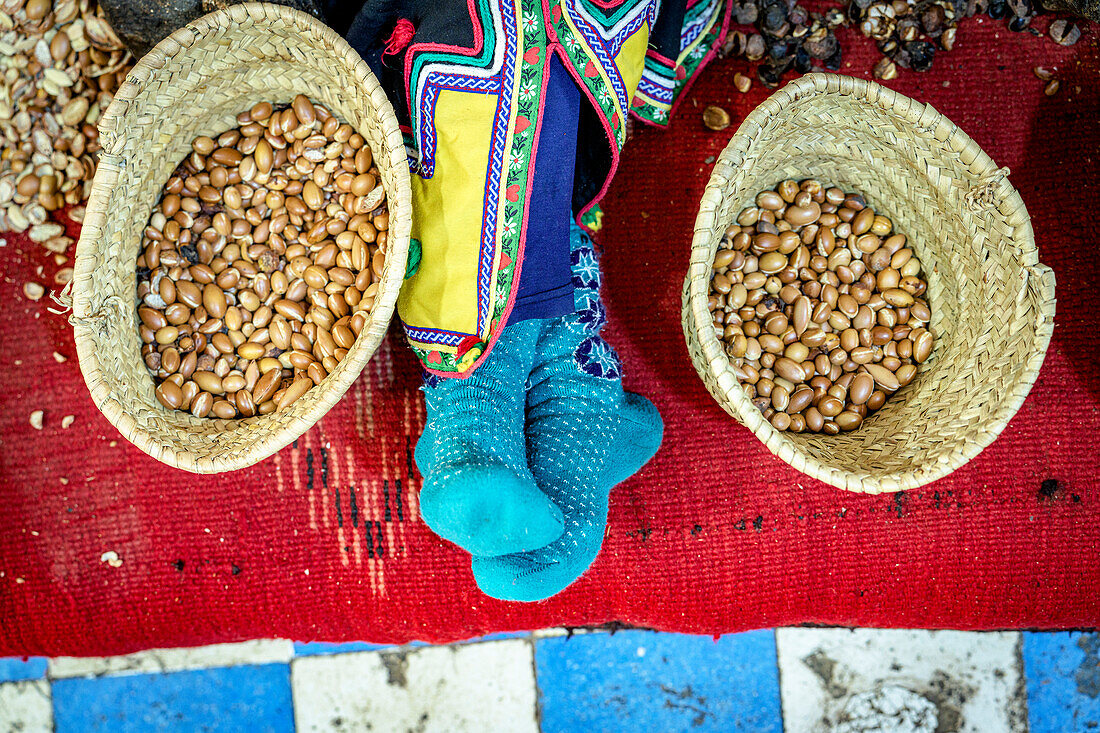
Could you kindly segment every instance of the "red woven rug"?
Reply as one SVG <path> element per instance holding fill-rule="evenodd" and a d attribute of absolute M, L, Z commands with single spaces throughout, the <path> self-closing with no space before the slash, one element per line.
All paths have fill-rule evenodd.
<path fill-rule="evenodd" d="M 665 445 L 643 472 L 613 491 L 605 548 L 590 572 L 569 590 L 543 604 L 498 603 L 477 592 L 465 553 L 435 537 L 417 517 L 418 480 L 409 456 L 424 421 L 416 367 L 400 338 L 392 336 L 342 402 L 295 445 L 248 471 L 206 478 L 166 468 L 129 445 L 95 409 L 83 385 L 66 321 L 21 296 L 24 281 L 51 282 L 56 267 L 38 246 L 8 235 L 0 265 L 0 654 L 98 655 L 262 637 L 302 640 L 447 641 L 494 631 L 615 622 L 706 634 L 799 623 L 971 629 L 1096 626 L 1100 620 L 1100 496 L 1096 465 L 1100 455 L 1100 289 L 1096 284 L 1100 91 L 1095 27 L 1069 49 L 987 20 L 966 22 L 955 49 L 925 74 L 904 72 L 888 86 L 932 104 L 966 130 L 1001 165 L 1008 165 L 1032 216 L 1042 259 L 1058 277 L 1056 330 L 1043 371 L 1027 403 L 996 442 L 968 466 L 924 490 L 874 497 L 845 493 L 809 479 L 775 458 L 710 399 L 689 362 L 680 327 L 680 292 L 697 204 L 715 157 L 733 132 L 709 133 L 699 119 L 705 104 L 722 104 L 739 120 L 768 94 L 757 85 L 745 96 L 732 89 L 735 62 L 717 62 L 689 94 L 670 131 L 642 130 L 630 144 L 605 207 L 606 298 L 612 318 L 608 336 L 627 363 L 627 386 L 651 397 L 666 419 Z M 870 43 L 849 38 L 850 73 L 866 76 L 875 59 Z M 1048 99 L 1030 69 L 1038 63 L 1058 69 L 1062 92 Z M 31 428 L 28 415 L 39 408 L 46 413 L 42 431 Z M 112 550 L 122 561 L 116 568 L 100 558 Z"/>

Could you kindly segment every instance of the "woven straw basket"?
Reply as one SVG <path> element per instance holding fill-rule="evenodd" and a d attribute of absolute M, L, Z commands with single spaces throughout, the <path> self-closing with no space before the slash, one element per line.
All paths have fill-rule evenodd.
<path fill-rule="evenodd" d="M 96 405 L 127 439 L 155 458 L 173 466 L 200 474 L 243 468 L 269 456 L 306 431 L 340 399 L 376 350 L 388 327 L 405 269 L 411 226 L 411 195 L 404 144 L 390 103 L 363 60 L 342 38 L 311 16 L 280 6 L 253 3 L 233 6 L 200 18 L 164 40 L 135 66 L 99 124 L 102 153 L 79 242 L 72 288 L 72 321 L 81 369 Z M 166 181 L 197 135 L 215 135 L 236 126 L 235 116 L 259 102 L 288 103 L 299 92 L 322 104 L 364 136 L 371 148 L 387 195 L 391 222 L 383 277 L 371 316 L 347 356 L 325 380 L 286 410 L 241 420 L 202 419 L 164 408 L 155 398 L 153 381 L 141 357 L 136 312 L 136 261 L 144 227 Z"/>
<path fill-rule="evenodd" d="M 747 117 L 717 161 L 699 209 L 683 297 L 683 325 L 693 364 L 720 405 L 749 429 L 776 455 L 810 476 L 845 490 L 875 493 L 912 489 L 940 478 L 965 464 L 993 441 L 1022 404 L 1040 370 L 1052 332 L 1055 306 L 1053 271 L 1039 263 L 1032 228 L 1021 197 L 991 159 L 966 134 L 932 108 L 865 80 L 813 73 L 785 86 Z M 865 194 L 868 203 L 892 218 L 924 265 L 935 348 L 913 382 L 898 392 L 857 430 L 837 435 L 779 432 L 755 408 L 739 384 L 714 329 L 708 306 L 712 265 L 723 231 L 760 191 L 787 179 L 813 179 Z"/>

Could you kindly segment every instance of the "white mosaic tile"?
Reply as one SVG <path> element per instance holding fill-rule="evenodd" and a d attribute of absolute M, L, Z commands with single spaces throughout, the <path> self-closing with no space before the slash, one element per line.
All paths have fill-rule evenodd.
<path fill-rule="evenodd" d="M 33 680 L 0 684 L 0 733 L 53 733 L 53 714 L 49 683 L 45 680 Z"/>
<path fill-rule="evenodd" d="M 627 629 L 631 627 L 617 627 L 613 629 L 610 627 L 592 626 L 594 627 L 550 627 L 533 631 L 532 634 L 534 638 L 551 638 L 565 636 L 575 636 L 588 634 L 613 633 L 620 628 Z"/>
<path fill-rule="evenodd" d="M 543 629 L 535 630 L 532 635 L 536 638 L 550 638 L 563 636 L 579 633 L 587 633 L 587 629 L 576 629 L 572 630 L 562 627 L 549 627 Z"/>
<path fill-rule="evenodd" d="M 550 627 L 534 630 L 532 633 L 535 638 L 548 638 L 562 636 L 569 634 L 568 630 L 562 627 Z"/>
<path fill-rule="evenodd" d="M 83 677 L 113 674 L 160 672 L 272 663 L 288 663 L 293 655 L 293 644 L 286 640 L 260 640 L 240 643 L 212 645 L 192 648 L 156 649 L 123 656 L 84 658 L 74 657 L 63 657 L 51 658 L 48 663 L 48 673 L 51 678 Z"/>
<path fill-rule="evenodd" d="M 537 733 L 535 684 L 531 644 L 525 640 L 508 640 L 449 647 L 429 647 L 296 658 L 290 666 L 294 702 L 297 733 L 320 731 L 422 732 L 511 731 L 518 733 Z"/>
<path fill-rule="evenodd" d="M 776 631 L 783 714 L 786 733 L 870 733 L 875 730 L 902 733 L 933 733 L 938 730 L 956 733 L 1026 733 L 1027 716 L 1019 651 L 1020 635 L 1015 632 L 980 632 L 855 629 L 817 629 L 791 628 Z"/>

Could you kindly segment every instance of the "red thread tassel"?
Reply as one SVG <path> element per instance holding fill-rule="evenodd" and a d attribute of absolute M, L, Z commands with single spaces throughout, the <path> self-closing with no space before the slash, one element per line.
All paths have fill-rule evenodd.
<path fill-rule="evenodd" d="M 415 28 L 413 24 L 410 20 L 402 18 L 398 20 L 390 36 L 385 42 L 385 47 L 381 56 L 394 55 L 399 53 L 408 46 L 415 34 Z"/>

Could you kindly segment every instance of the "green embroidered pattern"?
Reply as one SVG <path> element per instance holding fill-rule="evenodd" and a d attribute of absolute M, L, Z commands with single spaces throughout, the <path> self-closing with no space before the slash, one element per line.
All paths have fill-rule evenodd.
<path fill-rule="evenodd" d="M 613 92 L 609 89 L 598 72 L 586 46 L 567 18 L 565 0 L 560 0 L 561 15 L 554 25 L 555 31 L 573 67 L 578 71 L 591 99 L 595 100 L 603 114 L 610 124 L 615 135 L 615 145 L 620 150 L 625 142 L 625 130 Z"/>
<path fill-rule="evenodd" d="M 710 26 L 694 43 L 688 52 L 678 60 L 684 71 L 683 77 L 675 81 L 674 100 L 686 84 L 695 77 L 711 49 L 719 42 L 723 24 L 722 19 L 726 6 L 725 2 L 717 3 L 716 7 L 704 2 L 700 2 L 686 12 L 684 23 L 685 28 L 699 21 L 705 13 L 711 13 Z M 650 104 L 638 96 L 631 111 L 640 119 L 663 126 L 669 125 L 670 106 Z M 659 76 L 669 80 L 676 79 L 676 71 L 648 56 L 645 61 L 645 76 Z"/>
<path fill-rule="evenodd" d="M 598 204 L 593 206 L 581 217 L 580 223 L 594 233 L 602 230 L 603 213 L 602 209 Z"/>
<path fill-rule="evenodd" d="M 407 279 L 415 275 L 418 271 L 422 255 L 422 249 L 421 242 L 415 238 L 411 238 L 409 248 L 406 268 L 406 272 L 404 278 Z"/>

